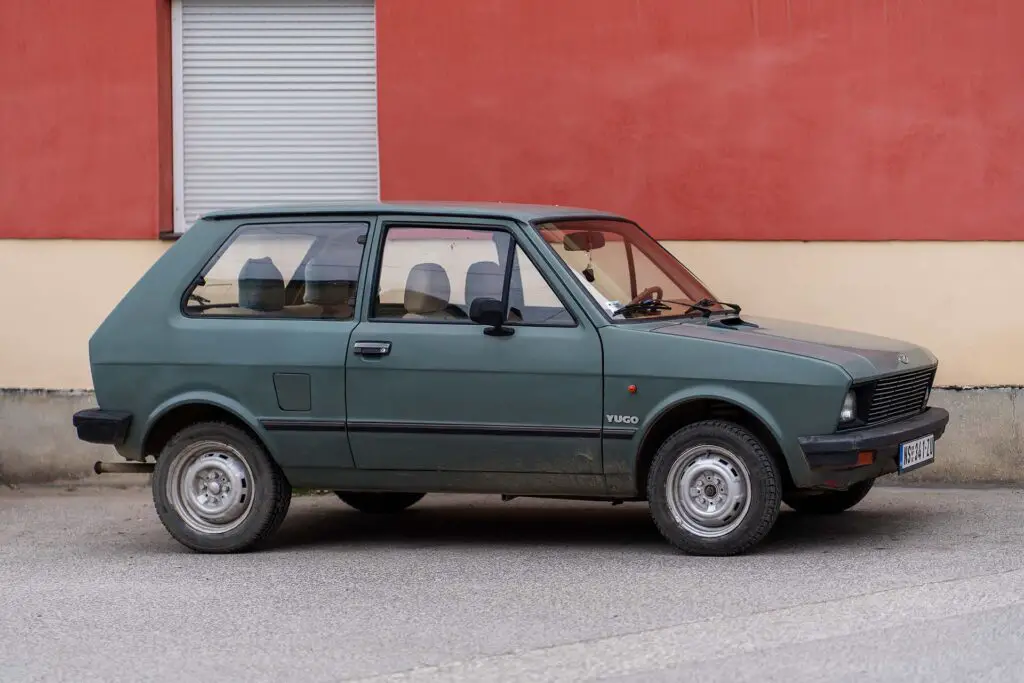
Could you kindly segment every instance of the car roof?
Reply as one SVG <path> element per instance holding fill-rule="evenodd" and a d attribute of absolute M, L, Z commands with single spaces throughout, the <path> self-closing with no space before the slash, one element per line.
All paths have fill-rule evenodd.
<path fill-rule="evenodd" d="M 220 210 L 206 213 L 201 217 L 206 220 L 224 220 L 244 218 L 285 217 L 332 214 L 389 214 L 448 215 L 466 217 L 484 217 L 513 219 L 528 222 L 549 219 L 575 217 L 623 219 L 622 217 L 608 212 L 591 209 L 553 205 L 494 202 L 447 202 L 433 201 L 401 202 L 364 202 L 310 203 L 272 205 Z"/>

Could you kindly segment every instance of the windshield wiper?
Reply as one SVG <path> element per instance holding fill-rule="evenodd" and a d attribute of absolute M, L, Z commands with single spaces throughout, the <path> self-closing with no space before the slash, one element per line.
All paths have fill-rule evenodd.
<path fill-rule="evenodd" d="M 706 298 L 696 303 L 705 306 L 718 305 L 730 308 L 738 315 L 741 311 L 741 307 L 737 304 L 719 301 Z"/>
<path fill-rule="evenodd" d="M 741 313 L 741 306 L 734 304 L 715 300 L 708 298 L 704 298 L 692 304 L 688 304 L 685 302 L 674 302 L 688 306 L 687 310 L 682 314 L 685 315 L 694 310 L 700 311 L 705 318 L 710 317 L 713 312 L 709 307 L 716 305 L 730 308 L 736 314 Z"/>
<path fill-rule="evenodd" d="M 694 303 L 689 303 L 684 301 L 664 300 L 668 302 L 688 307 L 681 315 L 685 315 L 694 310 L 700 311 L 703 317 L 708 318 L 715 312 L 709 307 L 717 305 L 729 308 L 736 314 L 740 314 L 741 309 L 739 305 L 726 302 L 722 302 L 708 298 L 704 298 Z M 662 310 L 670 310 L 672 306 L 667 306 L 662 300 L 646 299 L 639 302 L 626 304 L 612 313 L 613 317 L 626 312 L 652 312 Z"/>
<path fill-rule="evenodd" d="M 660 310 L 669 310 L 672 308 L 657 300 L 651 299 L 647 299 L 639 302 L 626 304 L 612 313 L 613 317 L 628 312 L 652 312 Z"/>

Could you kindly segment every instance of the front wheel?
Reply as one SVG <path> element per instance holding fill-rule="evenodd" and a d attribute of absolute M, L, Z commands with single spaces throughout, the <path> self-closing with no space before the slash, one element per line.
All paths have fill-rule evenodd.
<path fill-rule="evenodd" d="M 174 436 L 159 456 L 152 481 L 153 496 L 159 518 L 172 537 L 188 548 L 205 553 L 229 553 L 250 549 L 274 533 L 283 521 L 290 506 L 291 488 L 284 475 L 263 447 L 242 430 L 228 424 L 209 422 L 189 426 Z"/>
<path fill-rule="evenodd" d="M 423 498 L 426 494 L 422 493 L 394 492 L 365 492 L 335 491 L 336 495 L 346 504 L 364 513 L 383 514 L 391 514 L 403 511 Z"/>
<path fill-rule="evenodd" d="M 838 514 L 852 508 L 863 500 L 873 487 L 875 479 L 855 483 L 845 490 L 837 491 L 830 491 L 814 494 L 791 493 L 783 497 L 783 502 L 798 513 L 824 515 Z"/>
<path fill-rule="evenodd" d="M 777 466 L 765 447 L 750 431 L 734 423 L 720 420 L 707 420 L 684 427 L 665 440 L 654 457 L 647 485 L 652 516 L 661 533 L 672 545 L 685 552 L 697 555 L 723 556 L 743 553 L 761 541 L 774 525 L 780 509 L 781 476 Z"/>

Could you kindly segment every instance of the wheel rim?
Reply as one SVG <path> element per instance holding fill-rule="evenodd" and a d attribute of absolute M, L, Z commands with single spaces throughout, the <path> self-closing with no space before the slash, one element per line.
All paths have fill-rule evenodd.
<path fill-rule="evenodd" d="M 251 468 L 242 453 L 230 445 L 216 441 L 203 441 L 191 445 L 176 458 L 170 469 L 167 484 L 168 498 L 185 523 L 192 529 L 202 534 L 220 534 L 228 532 L 242 524 L 250 513 L 253 501 L 253 477 Z"/>
<path fill-rule="evenodd" d="M 749 472 L 739 457 L 727 449 L 713 445 L 699 445 L 685 450 L 674 462 L 669 472 L 666 485 L 666 495 L 669 508 L 676 522 L 688 532 L 703 538 L 716 538 L 729 534 L 742 523 L 750 506 L 751 488 Z"/>

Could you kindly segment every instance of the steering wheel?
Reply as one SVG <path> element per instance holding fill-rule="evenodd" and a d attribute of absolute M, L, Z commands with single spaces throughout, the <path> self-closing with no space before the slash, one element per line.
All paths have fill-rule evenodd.
<path fill-rule="evenodd" d="M 652 286 L 645 289 L 629 302 L 634 304 L 649 298 L 652 298 L 656 301 L 660 301 L 663 296 L 663 289 L 659 286 Z M 657 293 L 657 296 L 652 296 Z"/>

